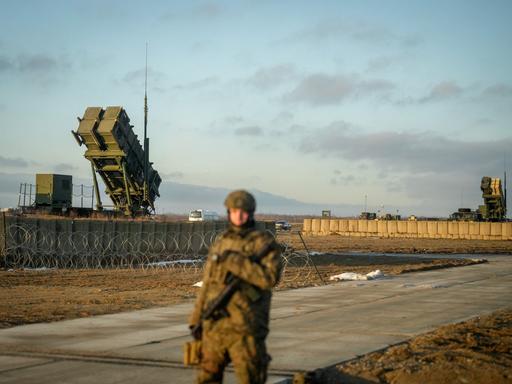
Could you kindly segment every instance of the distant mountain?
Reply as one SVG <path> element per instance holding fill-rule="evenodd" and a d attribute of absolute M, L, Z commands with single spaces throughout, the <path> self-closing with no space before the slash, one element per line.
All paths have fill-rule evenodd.
<path fill-rule="evenodd" d="M 155 203 L 158 214 L 168 213 L 187 214 L 190 210 L 202 208 L 215 211 L 223 215 L 225 210 L 223 203 L 226 196 L 231 190 L 226 188 L 219 188 L 170 182 L 163 182 L 160 187 L 160 196 Z M 329 209 L 333 215 L 342 216 L 351 216 L 358 215 L 361 210 L 360 206 L 344 204 L 322 204 L 308 203 L 258 190 L 248 189 L 254 195 L 257 201 L 257 213 L 268 214 L 313 215 L 320 215 L 322 210 Z M 30 183 L 35 184 L 35 174 L 16 174 L 0 173 L 0 207 L 17 207 L 20 183 Z M 90 180 L 79 178 L 72 178 L 75 188 L 81 184 L 88 186 L 92 184 Z M 106 205 L 112 204 L 103 192 L 102 199 Z M 84 199 L 84 206 L 90 206 L 90 199 Z M 75 197 L 74 205 L 80 204 L 80 198 Z M 90 196 L 91 190 L 86 187 L 86 193 Z M 100 184 L 100 190 L 105 189 Z"/>
<path fill-rule="evenodd" d="M 215 211 L 219 213 L 223 214 L 225 209 L 223 203 L 226 196 L 231 190 L 224 188 L 216 188 L 171 182 L 163 182 L 160 187 L 161 198 L 156 201 L 157 209 L 159 213 L 186 213 L 193 209 L 201 208 Z M 354 215 L 358 214 L 362 207 L 351 205 L 306 203 L 293 199 L 253 189 L 248 190 L 255 195 L 257 202 L 257 212 L 262 213 L 292 214 L 301 215 L 320 215 L 322 210 L 329 209 L 336 215 Z"/>

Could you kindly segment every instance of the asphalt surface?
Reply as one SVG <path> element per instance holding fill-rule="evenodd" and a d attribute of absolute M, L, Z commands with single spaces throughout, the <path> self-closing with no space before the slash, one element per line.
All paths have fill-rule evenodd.
<path fill-rule="evenodd" d="M 297 371 L 326 367 L 398 343 L 446 324 L 461 321 L 512 306 L 512 255 L 484 256 L 488 263 L 464 267 L 405 274 L 401 276 L 371 281 L 342 282 L 332 285 L 277 292 L 274 297 L 268 343 L 269 352 L 272 356 L 268 383 L 284 383 Z M 193 302 L 168 307 L 50 323 L 33 324 L 0 330 L 0 383 L 140 383 L 194 383 L 195 369 L 182 367 L 182 344 L 190 339 L 186 323 Z M 231 371 L 226 374 L 226 383 L 235 383 L 236 379 Z"/>

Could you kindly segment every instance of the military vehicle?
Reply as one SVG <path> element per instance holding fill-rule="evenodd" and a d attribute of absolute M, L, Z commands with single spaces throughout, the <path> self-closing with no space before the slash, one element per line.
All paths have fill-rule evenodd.
<path fill-rule="evenodd" d="M 478 211 L 481 215 L 483 220 L 490 221 L 502 221 L 506 216 L 506 192 L 503 194 L 501 179 L 484 176 L 481 181 L 482 197 L 484 201 L 484 205 L 479 205 Z"/>
<path fill-rule="evenodd" d="M 503 191 L 501 178 L 493 178 L 486 176 L 482 178 L 480 187 L 482 192 L 482 197 L 484 201 L 484 204 L 479 206 L 477 210 L 472 210 L 469 208 L 459 208 L 458 211 L 450 215 L 450 220 L 467 221 L 503 221 L 506 217 L 506 173 L 505 176 L 505 185 Z"/>
<path fill-rule="evenodd" d="M 472 210 L 469 208 L 459 208 L 457 212 L 452 213 L 450 216 L 450 220 L 463 221 L 481 221 L 482 217 L 480 213 L 477 211 Z"/>
<path fill-rule="evenodd" d="M 366 220 L 373 220 L 377 219 L 377 214 L 374 212 L 361 212 L 359 219 Z"/>
<path fill-rule="evenodd" d="M 114 210 L 121 211 L 128 216 L 151 213 L 155 211 L 154 202 L 159 195 L 160 177 L 149 161 L 149 139 L 144 137 L 144 150 L 130 124 L 130 120 L 125 110 L 119 106 L 112 106 L 105 109 L 101 107 L 87 107 L 82 118 L 78 118 L 79 125 L 76 131 L 71 131 L 79 145 L 85 145 L 87 149 L 84 155 L 91 163 L 97 210 L 103 210 L 104 206 L 101 201 L 96 174 L 100 175 L 106 187 L 106 194 L 112 199 Z"/>

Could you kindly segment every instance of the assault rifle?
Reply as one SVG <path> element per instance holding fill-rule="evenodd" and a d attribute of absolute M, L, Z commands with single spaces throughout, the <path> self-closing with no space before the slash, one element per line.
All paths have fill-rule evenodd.
<path fill-rule="evenodd" d="M 202 325 L 203 321 L 217 317 L 224 317 L 228 315 L 226 307 L 234 293 L 239 289 L 243 279 L 240 278 L 229 273 L 226 278 L 226 285 L 220 294 L 208 304 L 207 308 L 202 313 L 199 322 L 191 328 L 191 332 L 195 339 L 199 339 L 202 331 Z M 271 251 L 274 245 L 273 246 L 273 241 L 267 244 L 257 253 L 248 258 L 253 262 L 258 262 Z M 219 258 L 222 260 L 227 257 L 229 253 L 238 253 L 227 249 Z"/>

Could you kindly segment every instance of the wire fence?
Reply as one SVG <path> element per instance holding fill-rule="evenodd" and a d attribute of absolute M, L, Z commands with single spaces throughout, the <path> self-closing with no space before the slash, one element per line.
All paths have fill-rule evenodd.
<path fill-rule="evenodd" d="M 4 265 L 8 269 L 141 269 L 146 270 L 166 268 L 193 270 L 203 268 L 209 246 L 213 243 L 222 230 L 187 232 L 142 232 L 135 234 L 131 232 L 87 231 L 63 232 L 56 232 L 34 225 L 18 224 L 7 225 L 5 233 Z M 308 279 L 314 272 L 312 261 L 307 251 L 296 251 L 288 243 L 280 243 L 282 248 L 282 256 L 284 264 L 283 278 L 289 281 Z"/>
<path fill-rule="evenodd" d="M 94 187 L 82 184 L 71 184 L 71 206 L 79 208 L 89 207 L 94 208 Z M 18 207 L 28 207 L 36 204 L 36 194 L 40 185 L 28 183 L 20 183 L 18 197 Z M 51 196 L 48 193 L 48 198 Z"/>

